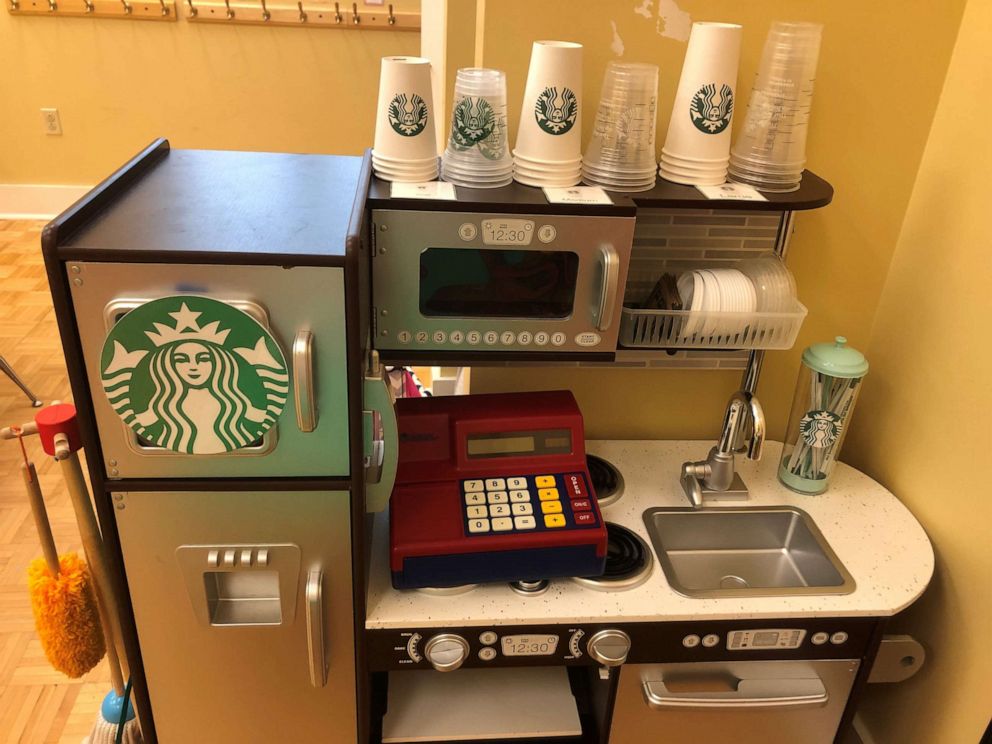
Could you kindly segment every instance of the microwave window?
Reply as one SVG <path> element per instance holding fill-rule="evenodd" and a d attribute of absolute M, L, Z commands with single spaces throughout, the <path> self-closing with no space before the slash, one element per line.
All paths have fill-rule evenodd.
<path fill-rule="evenodd" d="M 498 457 L 503 456 L 569 454 L 572 450 L 571 430 L 566 429 L 555 430 L 524 431 L 488 434 L 473 434 L 467 436 L 466 451 L 469 459 Z"/>
<path fill-rule="evenodd" d="M 508 250 L 469 248 L 430 248 L 421 253 L 419 302 L 421 314 L 426 317 L 509 318 L 568 318 L 571 314 L 575 299 L 579 260 L 577 253 L 562 251 Z"/>

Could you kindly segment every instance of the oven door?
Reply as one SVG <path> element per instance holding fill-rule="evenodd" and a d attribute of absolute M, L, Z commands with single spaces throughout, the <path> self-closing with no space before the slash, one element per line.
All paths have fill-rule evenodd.
<path fill-rule="evenodd" d="M 66 264 L 75 315 L 106 469 L 109 478 L 349 476 L 349 447 L 344 289 L 342 268 L 99 263 L 74 261 Z M 128 314 L 158 298 L 190 298 L 188 314 L 165 313 L 145 331 L 132 336 L 131 356 L 142 354 L 150 368 L 154 350 L 191 339 L 203 346 L 225 347 L 228 370 L 240 371 L 240 378 L 219 379 L 216 360 L 207 375 L 210 381 L 196 390 L 182 390 L 182 376 L 172 375 L 176 394 L 139 400 L 133 382 L 143 368 L 123 369 L 120 385 L 105 364 L 104 346 L 112 329 Z M 219 321 L 208 312 L 198 313 L 195 298 L 217 300 L 239 312 L 233 317 L 260 326 L 283 355 L 278 371 L 264 369 L 252 380 L 263 395 L 243 396 L 249 375 L 246 365 L 254 361 L 251 341 L 239 343 L 229 315 Z M 252 428 L 252 421 L 241 421 L 247 433 L 225 451 L 205 453 L 202 442 L 223 440 L 235 415 L 220 418 L 228 410 L 238 411 L 238 403 L 257 403 L 257 419 L 271 413 L 271 419 Z M 192 445 L 171 447 L 160 438 L 171 418 L 180 424 L 190 420 L 187 402 L 199 395 L 209 421 L 194 420 Z M 148 387 L 168 384 L 168 374 L 149 374 Z M 157 418 L 163 423 L 145 428 L 135 421 Z"/>
<path fill-rule="evenodd" d="M 629 665 L 622 666 L 611 727 L 610 744 L 676 743 L 690 740 L 695 744 L 794 744 L 828 744 L 834 741 L 860 662 L 856 660 L 825 660 L 821 661 L 764 661 Z"/>
<path fill-rule="evenodd" d="M 633 233 L 634 218 L 377 210 L 372 213 L 374 226 L 373 297 L 377 349 L 398 351 L 615 352 Z"/>

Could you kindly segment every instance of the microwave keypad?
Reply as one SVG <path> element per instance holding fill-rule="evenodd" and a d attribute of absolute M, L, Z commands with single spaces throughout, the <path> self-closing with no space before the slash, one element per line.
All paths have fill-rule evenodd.
<path fill-rule="evenodd" d="M 460 485 L 465 518 L 465 534 L 469 536 L 482 535 L 524 533 L 538 531 L 552 531 L 568 528 L 596 527 L 598 523 L 592 504 L 592 498 L 583 473 L 512 476 L 462 480 Z"/>
<path fill-rule="evenodd" d="M 563 346 L 569 341 L 568 336 L 564 332 L 534 331 L 485 331 L 456 329 L 448 332 L 439 329 L 432 332 L 400 330 L 396 335 L 397 342 L 404 345 L 423 345 L 427 344 L 440 345 L 449 342 L 456 345 L 507 347 L 512 346 L 526 347 Z M 587 332 L 578 335 L 574 340 L 580 346 L 597 346 L 602 340 L 598 333 Z"/>

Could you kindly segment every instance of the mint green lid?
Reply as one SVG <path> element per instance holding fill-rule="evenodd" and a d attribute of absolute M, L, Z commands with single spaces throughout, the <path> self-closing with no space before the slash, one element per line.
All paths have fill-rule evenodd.
<path fill-rule="evenodd" d="M 867 373 L 869 365 L 864 355 L 856 349 L 847 346 L 847 339 L 842 336 L 836 336 L 834 343 L 820 343 L 809 346 L 802 355 L 802 360 L 805 365 L 818 372 L 831 376 L 841 378 L 861 378 Z"/>

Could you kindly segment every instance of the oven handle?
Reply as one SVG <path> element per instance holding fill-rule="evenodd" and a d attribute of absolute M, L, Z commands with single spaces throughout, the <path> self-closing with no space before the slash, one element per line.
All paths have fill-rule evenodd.
<path fill-rule="evenodd" d="M 398 430 L 392 392 L 386 379 L 384 368 L 379 364 L 377 352 L 373 351 L 371 366 L 364 379 L 363 421 L 366 512 L 382 512 L 388 504 L 394 484 L 398 462 Z"/>
<path fill-rule="evenodd" d="M 643 681 L 643 695 L 648 706 L 654 710 L 687 709 L 710 710 L 724 708 L 768 709 L 783 708 L 820 707 L 827 703 L 829 696 L 820 677 L 772 679 L 743 679 L 738 681 L 737 689 L 729 692 L 700 692 L 674 693 L 668 690 L 663 680 Z"/>
<path fill-rule="evenodd" d="M 317 422 L 317 411 L 315 401 L 315 392 L 313 368 L 313 346 L 314 334 L 308 330 L 301 330 L 296 334 L 292 349 L 295 403 L 297 423 L 300 431 L 306 433 L 314 432 Z"/>
<path fill-rule="evenodd" d="M 600 246 L 600 259 L 602 266 L 602 285 L 600 291 L 600 298 L 598 310 L 594 319 L 596 323 L 597 330 L 602 331 L 608 330 L 612 324 L 617 297 L 620 271 L 620 260 L 616 249 L 610 244 Z"/>
<path fill-rule="evenodd" d="M 306 609 L 307 639 L 309 656 L 311 685 L 319 689 L 325 686 L 327 679 L 327 664 L 325 654 L 324 622 L 323 613 L 323 593 L 322 589 L 323 577 L 321 568 L 314 568 L 309 571 L 306 587 Z"/>

